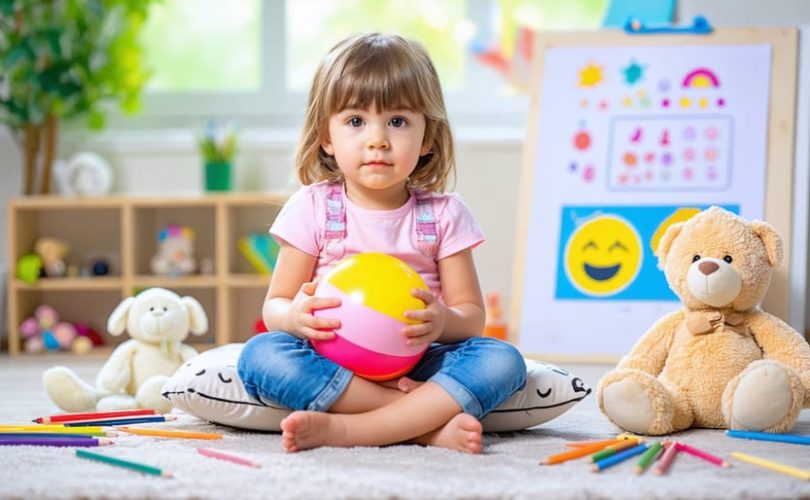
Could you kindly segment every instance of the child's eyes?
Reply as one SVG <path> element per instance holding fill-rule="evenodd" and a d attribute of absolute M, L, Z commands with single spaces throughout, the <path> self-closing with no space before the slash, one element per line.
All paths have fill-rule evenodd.
<path fill-rule="evenodd" d="M 359 117 L 354 116 L 350 118 L 347 123 L 352 127 L 359 127 L 363 125 L 363 120 Z"/>
<path fill-rule="evenodd" d="M 395 117 L 390 120 L 389 124 L 393 127 L 395 128 L 399 128 L 405 126 L 407 122 L 404 118 L 400 117 Z"/>

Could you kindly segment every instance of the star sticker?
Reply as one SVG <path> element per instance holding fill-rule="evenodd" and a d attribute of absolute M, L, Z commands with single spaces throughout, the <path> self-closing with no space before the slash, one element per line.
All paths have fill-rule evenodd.
<path fill-rule="evenodd" d="M 642 79 L 644 71 L 644 67 L 640 65 L 634 61 L 622 70 L 624 74 L 626 82 L 630 85 L 634 84 Z"/>
<path fill-rule="evenodd" d="M 580 77 L 579 86 L 584 87 L 592 87 L 603 81 L 602 71 L 602 67 L 591 63 L 580 71 Z"/>

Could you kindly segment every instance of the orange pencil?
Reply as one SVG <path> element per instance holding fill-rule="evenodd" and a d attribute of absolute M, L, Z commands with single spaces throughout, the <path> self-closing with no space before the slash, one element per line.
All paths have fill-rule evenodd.
<path fill-rule="evenodd" d="M 633 439 L 629 437 L 618 437 L 616 438 L 608 439 L 604 440 L 588 441 L 581 441 L 565 443 L 567 447 L 578 448 L 585 446 L 589 446 L 593 445 L 602 444 L 606 446 L 614 444 L 618 441 Z"/>
<path fill-rule="evenodd" d="M 205 439 L 209 440 L 222 439 L 223 435 L 218 433 L 196 432 L 182 431 L 165 429 L 149 428 L 117 427 L 117 429 L 131 434 L 154 437 L 192 439 Z"/>
<path fill-rule="evenodd" d="M 561 453 L 550 456 L 540 461 L 541 465 L 545 464 L 546 465 L 556 464 L 586 456 L 604 449 L 608 445 L 600 443 L 587 446 L 583 446 Z M 622 441 L 618 439 L 609 444 L 615 444 Z"/>

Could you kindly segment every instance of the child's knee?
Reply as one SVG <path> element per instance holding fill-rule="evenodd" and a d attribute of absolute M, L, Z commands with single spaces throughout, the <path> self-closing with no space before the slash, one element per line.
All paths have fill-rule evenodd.
<path fill-rule="evenodd" d="M 505 387 L 511 385 L 515 391 L 524 388 L 526 381 L 526 367 L 524 358 L 518 350 L 509 343 L 493 340 L 492 345 L 488 346 L 487 360 L 494 367 L 493 371 Z"/>

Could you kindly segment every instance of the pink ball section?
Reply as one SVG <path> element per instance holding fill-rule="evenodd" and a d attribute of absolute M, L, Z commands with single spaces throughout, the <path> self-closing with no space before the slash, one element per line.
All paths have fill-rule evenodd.
<path fill-rule="evenodd" d="M 375 381 L 391 380 L 407 373 L 419 361 L 426 350 L 427 346 L 407 346 L 401 331 L 405 324 L 391 317 L 374 310 L 361 303 L 353 301 L 351 297 L 327 282 L 323 281 L 318 286 L 315 295 L 319 297 L 338 298 L 342 301 L 339 307 L 317 311 L 316 315 L 340 321 L 340 328 L 335 330 L 336 336 L 332 339 L 323 341 L 311 340 L 312 345 L 318 353 L 364 378 Z"/>

